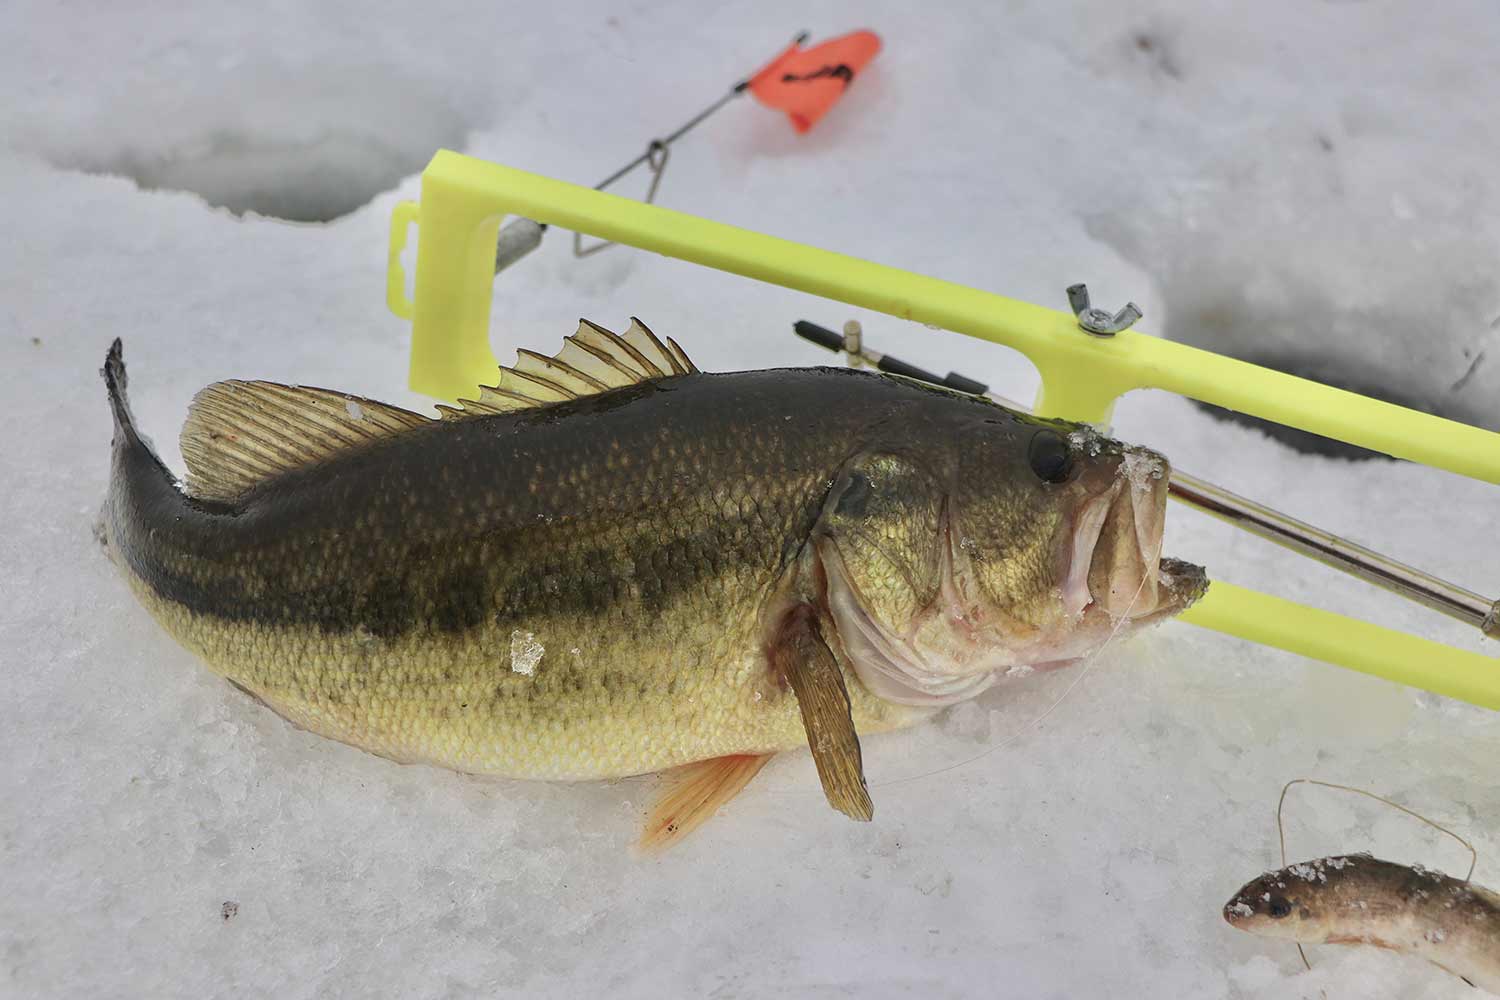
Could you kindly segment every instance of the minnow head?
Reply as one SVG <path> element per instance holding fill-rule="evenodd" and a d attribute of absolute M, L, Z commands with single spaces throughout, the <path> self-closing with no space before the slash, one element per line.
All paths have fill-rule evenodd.
<path fill-rule="evenodd" d="M 980 400 L 949 398 L 890 428 L 845 467 L 829 495 L 816 540 L 828 580 L 828 601 L 853 664 L 873 694 L 905 704 L 942 705 L 973 696 L 1006 668 L 1070 662 L 1095 650 L 1124 625 L 1138 625 L 1178 613 L 1200 595 L 1207 583 L 1201 568 L 1161 557 L 1169 463 L 1156 452 L 1112 441 L 1084 425 L 1025 416 Z"/>
<path fill-rule="evenodd" d="M 1380 916 L 1384 905 L 1379 893 L 1370 893 L 1364 888 L 1377 873 L 1365 870 L 1385 866 L 1365 854 L 1319 859 L 1267 873 L 1243 886 L 1223 907 L 1224 919 L 1233 927 L 1262 937 L 1306 943 L 1322 943 L 1352 935 L 1350 928 L 1366 924 Z"/>

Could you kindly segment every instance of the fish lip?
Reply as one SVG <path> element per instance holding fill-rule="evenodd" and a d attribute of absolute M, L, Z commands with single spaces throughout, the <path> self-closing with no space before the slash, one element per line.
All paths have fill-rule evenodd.
<path fill-rule="evenodd" d="M 1103 583 L 1105 593 L 1093 595 L 1112 619 L 1129 619 L 1138 607 L 1149 615 L 1159 604 L 1157 585 L 1165 523 L 1165 491 L 1140 485 L 1131 478 L 1132 453 L 1127 453 L 1120 470 L 1121 484 L 1109 511 L 1106 523 L 1114 523 L 1116 532 L 1128 539 L 1128 551 L 1119 552 Z"/>
<path fill-rule="evenodd" d="M 1146 448 L 1129 448 L 1122 457 L 1110 488 L 1089 501 L 1084 513 L 1098 517 L 1098 506 L 1108 501 L 1086 572 L 1091 607 L 1097 606 L 1116 621 L 1146 624 L 1179 614 L 1202 596 L 1208 584 L 1204 568 L 1162 555 L 1170 465 L 1164 457 Z M 1105 531 L 1125 544 L 1115 547 L 1113 564 L 1102 567 L 1098 549 L 1106 547 Z M 1064 608 L 1071 612 L 1068 591 L 1064 587 Z M 1071 574 L 1066 583 L 1077 586 Z M 1074 607 L 1079 597 L 1071 594 Z"/>
<path fill-rule="evenodd" d="M 1068 615 L 1077 615 L 1087 609 L 1095 600 L 1088 582 L 1099 539 L 1121 486 L 1117 480 L 1109 489 L 1085 502 L 1074 517 L 1071 546 L 1067 550 L 1069 559 L 1060 588 L 1063 608 Z"/>
<path fill-rule="evenodd" d="M 1246 900 L 1245 894 L 1242 890 L 1224 904 L 1221 912 L 1224 920 L 1231 926 L 1241 930 L 1250 916 L 1254 914 L 1254 909 Z M 1250 912 L 1246 913 L 1247 908 Z"/>
<path fill-rule="evenodd" d="M 1201 599 L 1208 590 L 1210 580 L 1204 567 L 1174 557 L 1162 557 L 1158 567 L 1158 602 L 1156 608 L 1141 618 L 1142 621 L 1153 621 L 1180 614 Z"/>

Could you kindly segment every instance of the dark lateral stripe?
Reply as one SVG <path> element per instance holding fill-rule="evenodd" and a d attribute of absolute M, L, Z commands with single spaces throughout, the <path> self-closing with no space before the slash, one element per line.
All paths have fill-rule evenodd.
<path fill-rule="evenodd" d="M 631 603 L 653 618 L 686 596 L 711 590 L 713 580 L 748 569 L 773 575 L 787 552 L 796 551 L 788 539 L 770 537 L 757 519 L 720 520 L 696 532 L 662 538 L 645 529 L 622 547 L 559 547 L 528 545 L 526 536 L 488 544 L 464 556 L 461 543 L 449 548 L 411 549 L 369 574 L 324 581 L 312 587 L 293 587 L 293 580 L 307 580 L 307 566 L 262 567 L 258 573 L 190 576 L 159 570 L 139 573 L 158 595 L 193 612 L 226 621 L 290 627 L 310 627 L 326 633 L 348 633 L 360 629 L 383 638 L 423 632 L 459 633 L 487 623 L 523 622 L 544 615 L 595 617 Z M 319 562 L 317 549 L 304 553 L 309 567 Z M 807 531 L 817 510 L 816 501 L 808 506 Z"/>

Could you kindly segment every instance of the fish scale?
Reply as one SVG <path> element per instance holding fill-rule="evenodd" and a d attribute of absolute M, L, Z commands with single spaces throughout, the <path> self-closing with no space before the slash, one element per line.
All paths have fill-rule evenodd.
<path fill-rule="evenodd" d="M 935 655 L 946 671 L 988 650 L 923 645 L 974 607 L 944 612 L 934 604 L 959 591 L 988 595 L 995 648 L 1006 649 L 1005 623 L 1022 622 L 1015 642 L 1086 646 L 1079 621 L 1057 608 L 1058 574 L 1066 570 L 1075 507 L 1101 503 L 1131 524 L 1130 491 L 1117 488 L 1120 447 L 1084 457 L 1069 483 L 1041 483 L 1027 464 L 1027 441 L 1077 429 L 890 377 L 832 368 L 702 374 L 676 346 L 634 326 L 624 338 L 584 324 L 574 361 L 596 365 L 586 378 L 562 360 L 528 356 L 493 389 L 434 420 L 346 394 L 258 383 L 222 382 L 198 394 L 182 436 L 190 489 L 184 492 L 133 429 L 118 346 L 105 367 L 117 419 L 106 541 L 142 603 L 172 635 L 219 673 L 300 727 L 400 761 L 420 761 L 469 772 L 544 779 L 609 778 L 810 746 L 830 796 L 864 796 L 857 737 L 926 719 L 935 707 L 874 691 L 837 618 L 859 605 L 858 629 L 911 633 L 907 656 Z M 724 781 L 738 789 L 758 767 L 734 765 Z M 963 552 L 947 536 L 965 517 Z M 1201 591 L 1201 572 L 1181 595 L 1181 605 Z M 858 479 L 858 502 L 835 502 Z M 1159 617 L 1180 609 L 1166 604 L 1144 610 Z"/>

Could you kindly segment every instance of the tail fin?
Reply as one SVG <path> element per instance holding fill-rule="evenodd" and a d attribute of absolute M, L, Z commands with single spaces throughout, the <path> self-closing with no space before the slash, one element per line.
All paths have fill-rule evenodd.
<path fill-rule="evenodd" d="M 144 474 L 153 479 L 160 479 L 175 486 L 175 478 L 158 456 L 149 440 L 140 434 L 130 410 L 127 392 L 127 377 L 121 339 L 115 338 L 108 352 L 101 373 L 105 382 L 114 419 L 115 430 L 112 441 L 116 476 L 137 477 Z"/>
<path fill-rule="evenodd" d="M 127 394 L 127 377 L 121 339 L 116 338 L 109 349 L 101 373 L 106 384 L 110 404 L 113 411 L 116 435 L 123 435 L 131 445 L 140 444 L 140 438 L 129 409 Z"/>
<path fill-rule="evenodd" d="M 110 392 L 110 407 L 114 412 L 114 436 L 110 449 L 110 493 L 104 507 L 102 534 L 112 557 L 142 580 L 158 577 L 166 570 L 157 548 L 161 544 L 157 534 L 173 530 L 189 511 L 175 479 L 136 428 L 124 390 L 124 354 L 117 339 L 104 359 L 104 385 Z"/>
<path fill-rule="evenodd" d="M 113 557 L 124 558 L 137 574 L 160 571 L 136 564 L 146 558 L 149 547 L 140 539 L 154 536 L 160 526 L 173 524 L 184 508 L 184 501 L 171 473 L 156 455 L 149 442 L 139 434 L 129 407 L 126 391 L 127 381 L 121 341 L 116 339 L 108 351 L 101 374 L 105 382 L 114 419 L 114 432 L 112 440 L 110 485 L 102 516 L 102 537 Z"/>

